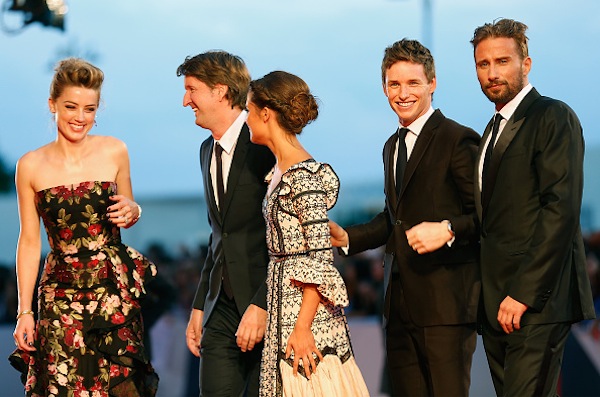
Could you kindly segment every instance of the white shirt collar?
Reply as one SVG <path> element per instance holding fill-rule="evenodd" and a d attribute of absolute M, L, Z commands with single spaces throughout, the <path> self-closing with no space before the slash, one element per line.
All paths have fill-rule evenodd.
<path fill-rule="evenodd" d="M 524 98 L 531 90 L 534 87 L 529 83 L 510 101 L 497 113 L 501 114 L 504 120 L 509 120 L 512 116 L 521 102 Z"/>
<path fill-rule="evenodd" d="M 236 119 L 218 141 L 221 146 L 222 146 L 224 151 L 228 154 L 230 154 L 234 147 L 239 137 L 242 128 L 247 118 L 247 113 L 245 110 L 240 113 Z"/>
<path fill-rule="evenodd" d="M 431 105 L 428 110 L 421 116 L 411 123 L 409 126 L 405 127 L 402 125 L 399 126 L 402 128 L 406 128 L 410 129 L 411 132 L 417 136 L 419 135 L 425 124 L 433 113 L 434 113 L 434 109 Z"/>

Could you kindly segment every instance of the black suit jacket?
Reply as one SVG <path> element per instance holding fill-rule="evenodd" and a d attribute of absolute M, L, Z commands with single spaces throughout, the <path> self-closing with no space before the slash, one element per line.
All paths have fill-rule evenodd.
<path fill-rule="evenodd" d="M 392 135 L 385 144 L 383 154 L 386 205 L 384 210 L 368 223 L 347 228 L 350 240 L 349 254 L 355 253 L 385 245 L 385 270 L 384 285 L 387 302 L 395 297 L 390 295 L 390 280 L 393 266 L 396 261 L 400 274 L 400 278 L 410 316 L 417 326 L 425 326 L 475 323 L 480 286 L 478 268 L 478 229 L 475 212 L 472 177 L 476 153 L 480 138 L 476 132 L 445 117 L 440 111 L 436 110 L 426 123 L 418 138 L 405 170 L 403 187 L 398 198 L 395 192 L 393 170 L 393 159 L 398 135 Z M 438 222 L 449 219 L 454 228 L 456 239 L 451 248 L 446 245 L 434 252 L 419 256 L 408 244 L 405 231 L 423 221 Z M 384 311 L 384 326 L 389 315 L 389 309 L 386 303 Z"/>
<path fill-rule="evenodd" d="M 491 162 L 490 177 L 491 192 L 488 202 L 482 203 L 480 190 L 476 189 L 477 212 L 481 222 L 481 261 L 483 306 L 489 324 L 497 329 L 501 329 L 496 319 L 500 303 L 507 295 L 529 306 L 521 321 L 521 325 L 571 322 L 595 317 L 590 285 L 585 266 L 585 255 L 580 226 L 580 211 L 582 196 L 584 143 L 581 125 L 575 113 L 564 103 L 541 95 L 533 88 L 523 100 L 505 126 L 496 144 Z M 487 125 L 484 142 L 490 133 L 491 126 Z M 484 156 L 481 147 L 477 162 Z M 480 175 L 476 172 L 475 177 L 477 182 Z"/>
<path fill-rule="evenodd" d="M 266 242 L 265 222 L 262 213 L 262 201 L 266 193 L 267 185 L 264 181 L 264 177 L 274 164 L 275 159 L 267 147 L 252 144 L 248 127 L 244 124 L 236 145 L 228 178 L 225 199 L 220 213 L 216 204 L 210 172 L 210 165 L 214 143 L 212 136 L 203 141 L 200 152 L 200 158 L 204 184 L 204 194 L 207 205 L 208 218 L 211 229 L 207 255 L 194 301 L 193 308 L 204 311 L 203 323 L 207 323 L 218 296 L 222 282 L 223 263 L 227 264 L 228 273 L 238 310 L 241 316 L 250 304 L 254 304 L 266 310 L 266 276 L 268 261 Z"/>

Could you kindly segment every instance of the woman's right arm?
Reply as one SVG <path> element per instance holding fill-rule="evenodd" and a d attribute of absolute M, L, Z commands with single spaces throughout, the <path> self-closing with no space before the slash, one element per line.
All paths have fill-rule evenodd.
<path fill-rule="evenodd" d="M 35 173 L 27 154 L 17 163 L 16 176 L 16 187 L 17 191 L 20 229 L 16 255 L 16 266 L 18 293 L 18 317 L 15 331 L 13 335 L 19 349 L 30 351 L 36 350 L 33 346 L 34 338 L 35 322 L 32 314 L 34 290 L 36 285 L 39 268 L 41 252 L 40 219 L 35 206 L 35 189 L 32 183 L 32 178 Z"/>
<path fill-rule="evenodd" d="M 290 357 L 292 352 L 294 353 L 293 374 L 297 374 L 300 361 L 302 361 L 306 377 L 310 380 L 312 373 L 316 372 L 317 366 L 314 353 L 321 362 L 324 357 L 317 347 L 314 338 L 311 327 L 319 305 L 321 301 L 321 296 L 315 284 L 302 284 L 303 294 L 302 302 L 295 326 L 289 338 L 286 353 L 286 359 Z"/>

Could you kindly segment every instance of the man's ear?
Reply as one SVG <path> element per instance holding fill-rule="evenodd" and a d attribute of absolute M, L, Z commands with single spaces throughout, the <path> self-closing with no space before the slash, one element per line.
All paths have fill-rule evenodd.
<path fill-rule="evenodd" d="M 216 84 L 213 89 L 214 90 L 218 93 L 219 99 L 220 100 L 226 99 L 229 87 L 227 85 L 221 84 Z"/>

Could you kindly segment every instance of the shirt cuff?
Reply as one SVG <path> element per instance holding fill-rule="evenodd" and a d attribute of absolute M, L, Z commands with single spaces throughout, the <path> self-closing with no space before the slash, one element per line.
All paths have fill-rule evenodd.
<path fill-rule="evenodd" d="M 448 247 L 452 247 L 452 246 L 456 239 L 454 230 L 453 229 L 451 222 L 449 220 L 445 220 L 441 222 L 447 222 L 448 231 L 452 234 L 452 238 L 446 243 Z"/>
<path fill-rule="evenodd" d="M 339 247 L 340 251 L 341 249 L 343 253 L 347 256 L 349 251 L 349 243 L 348 245 L 341 247 Z"/>

